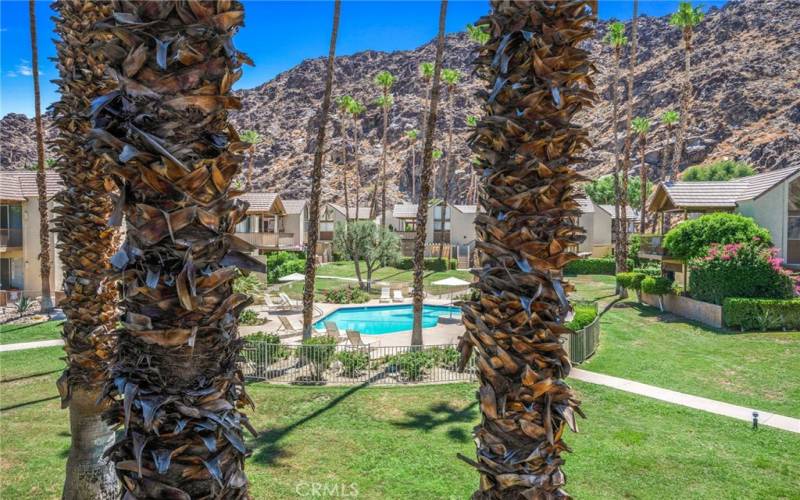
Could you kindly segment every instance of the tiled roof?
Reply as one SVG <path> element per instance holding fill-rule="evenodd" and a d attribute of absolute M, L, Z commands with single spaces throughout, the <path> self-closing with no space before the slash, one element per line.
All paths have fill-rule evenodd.
<path fill-rule="evenodd" d="M 393 207 L 392 216 L 396 218 L 415 218 L 417 214 L 418 206 L 417 204 L 398 204 Z"/>
<path fill-rule="evenodd" d="M 635 209 L 630 206 L 626 206 L 626 218 L 630 220 L 631 219 L 639 219 L 639 211 Z M 615 218 L 615 206 L 608 204 L 600 204 L 599 207 L 610 215 L 613 221 Z"/>
<path fill-rule="evenodd" d="M 250 193 L 245 193 L 239 196 L 239 199 L 249 202 L 248 212 L 269 212 L 273 211 L 273 207 L 278 196 L 276 193 L 260 192 L 248 192 Z"/>
<path fill-rule="evenodd" d="M 282 199 L 283 204 L 287 214 L 292 215 L 296 215 L 301 213 L 306 205 L 307 200 L 303 199 L 297 200 Z"/>
<path fill-rule="evenodd" d="M 453 207 L 461 212 L 466 214 L 473 213 L 477 213 L 478 209 L 478 205 L 453 205 Z"/>
<path fill-rule="evenodd" d="M 370 207 L 360 206 L 358 209 L 358 220 L 368 220 L 372 219 Z M 342 214 L 345 214 L 345 210 L 343 206 L 336 204 L 331 203 L 330 206 Z M 353 207 L 348 207 L 348 218 L 356 218 L 356 209 Z"/>
<path fill-rule="evenodd" d="M 687 182 L 661 183 L 658 187 L 664 190 L 674 206 L 678 208 L 733 208 L 739 203 L 757 198 L 788 178 L 795 174 L 800 172 L 800 166 L 792 167 L 727 181 Z"/>
<path fill-rule="evenodd" d="M 22 201 L 26 198 L 33 198 L 38 197 L 38 191 L 36 183 L 36 171 L 4 171 L 0 173 L 0 196 L 2 199 Z M 50 198 L 63 189 L 63 185 L 59 176 L 55 171 L 46 171 L 46 179 L 47 197 Z"/>

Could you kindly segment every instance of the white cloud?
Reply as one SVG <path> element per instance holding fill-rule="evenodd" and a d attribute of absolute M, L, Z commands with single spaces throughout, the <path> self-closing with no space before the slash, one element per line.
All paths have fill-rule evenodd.
<path fill-rule="evenodd" d="M 24 59 L 20 59 L 20 63 L 16 65 L 14 70 L 7 71 L 6 75 L 11 78 L 22 76 L 28 77 L 33 75 L 33 71 L 29 61 Z M 44 73 L 39 69 L 39 74 L 40 76 Z"/>

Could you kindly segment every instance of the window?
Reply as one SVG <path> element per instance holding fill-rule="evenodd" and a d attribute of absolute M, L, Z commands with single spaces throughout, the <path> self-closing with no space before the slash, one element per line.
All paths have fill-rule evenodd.
<path fill-rule="evenodd" d="M 334 223 L 332 222 L 328 222 L 324 221 L 319 223 L 320 230 L 322 232 L 330 232 L 334 231 Z"/>
<path fill-rule="evenodd" d="M 414 220 L 405 220 L 403 224 L 403 231 L 406 232 L 415 232 L 416 230 L 416 221 Z"/>
<path fill-rule="evenodd" d="M 0 246 L 17 247 L 22 247 L 22 207 L 18 204 L 10 205 L 4 204 L 0 206 Z"/>
<path fill-rule="evenodd" d="M 800 240 L 800 213 L 796 213 L 798 214 L 793 216 L 791 212 L 788 218 L 788 239 L 793 240 Z"/>
<path fill-rule="evenodd" d="M 450 228 L 450 219 L 451 215 L 449 206 L 445 207 L 441 205 L 434 206 L 434 231 L 441 231 L 442 217 L 444 213 L 444 230 L 449 232 Z"/>
<path fill-rule="evenodd" d="M 23 268 L 22 259 L 0 258 L 0 289 L 24 289 L 23 274 Z"/>

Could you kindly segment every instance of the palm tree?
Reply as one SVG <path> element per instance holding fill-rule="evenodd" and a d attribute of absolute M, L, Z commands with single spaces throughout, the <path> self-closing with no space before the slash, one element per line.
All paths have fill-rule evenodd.
<path fill-rule="evenodd" d="M 481 205 L 484 211 L 476 217 L 477 246 L 481 260 L 475 286 L 481 298 L 462 305 L 462 315 L 466 331 L 460 343 L 462 365 L 469 359 L 474 349 L 477 359 L 481 420 L 474 433 L 477 449 L 477 462 L 461 456 L 480 472 L 480 485 L 472 499 L 567 498 L 561 453 L 568 449 L 562 438 L 567 425 L 574 430 L 579 403 L 564 380 L 571 367 L 560 336 L 570 330 L 562 325 L 570 307 L 565 293 L 573 288 L 561 279 L 563 266 L 578 257 L 567 250 L 583 241 L 585 234 L 576 223 L 579 213 L 574 186 L 579 179 L 574 166 L 589 143 L 588 132 L 574 120 L 575 113 L 592 104 L 589 54 L 582 44 L 593 37 L 591 0 L 566 2 L 512 2 L 492 0 L 492 12 L 477 23 L 491 26 L 491 39 L 479 52 L 477 73 L 488 85 L 481 126 L 470 136 L 470 144 L 488 174 L 482 177 Z"/>
<path fill-rule="evenodd" d="M 439 191 L 437 191 L 437 179 L 441 170 L 441 159 L 443 156 L 443 151 L 439 149 L 434 149 L 432 152 L 432 158 L 435 162 L 433 167 L 432 180 L 432 192 L 434 197 L 441 193 L 441 184 L 439 184 Z"/>
<path fill-rule="evenodd" d="M 445 228 L 446 216 L 450 187 L 450 172 L 455 171 L 455 153 L 453 147 L 453 126 L 455 119 L 455 106 L 454 97 L 461 74 L 459 71 L 445 68 L 442 72 L 442 77 L 448 92 L 448 103 L 450 108 L 451 118 L 448 128 L 447 157 L 442 178 L 443 194 L 442 213 L 440 231 L 439 260 L 443 260 L 443 255 L 445 243 Z"/>
<path fill-rule="evenodd" d="M 358 119 L 366 110 L 367 107 L 352 97 L 347 104 L 347 110 L 351 117 L 353 130 L 353 159 L 355 178 L 355 200 L 354 200 L 356 220 L 358 220 L 361 180 L 361 174 L 359 158 L 359 137 L 358 133 L 360 126 Z"/>
<path fill-rule="evenodd" d="M 247 55 L 236 50 L 231 39 L 243 24 L 244 12 L 240 1 L 209 3 L 113 2 L 111 15 L 91 27 L 99 33 L 113 87 L 92 105 L 91 142 L 96 155 L 102 155 L 119 186 L 126 225 L 126 240 L 111 260 L 122 291 L 117 350 L 105 394 L 117 399 L 104 416 L 111 425 L 124 427 L 109 452 L 128 498 L 248 498 L 248 482 L 244 472 L 245 448 L 242 427 L 253 430 L 241 409 L 251 404 L 238 363 L 243 342 L 238 333 L 238 316 L 253 298 L 233 291 L 232 284 L 238 272 L 266 271 L 263 261 L 247 255 L 255 248 L 233 235 L 236 225 L 246 216 L 247 204 L 231 195 L 232 185 L 248 147 L 229 122 L 229 110 L 240 108 L 240 101 L 231 91 L 244 63 L 253 64 Z"/>
<path fill-rule="evenodd" d="M 303 339 L 310 339 L 312 335 L 315 285 L 316 257 L 316 249 L 319 233 L 319 213 L 322 178 L 322 164 L 325 151 L 325 138 L 330 106 L 334 73 L 335 51 L 338 32 L 341 4 L 341 0 L 335 0 L 332 27 L 327 66 L 326 81 L 321 111 L 321 116 L 317 136 L 315 153 L 312 171 L 312 183 L 309 212 L 309 220 L 308 243 L 306 254 L 305 279 L 303 297 Z"/>
<path fill-rule="evenodd" d="M 426 117 L 425 113 L 429 110 L 430 104 L 430 89 L 431 91 L 430 83 L 433 77 L 434 69 L 434 63 L 430 62 L 423 62 L 419 65 L 418 72 L 423 84 L 421 87 L 423 90 L 423 107 L 420 111 L 420 128 L 424 137 L 425 131 Z"/>
<path fill-rule="evenodd" d="M 627 174 L 624 170 L 621 162 L 618 135 L 618 122 L 619 118 L 617 93 L 620 71 L 620 61 L 622 49 L 628 42 L 624 24 L 619 21 L 609 24 L 609 28 L 603 40 L 613 48 L 614 58 L 610 88 L 612 100 L 612 137 L 614 153 L 614 165 L 613 169 L 614 189 L 616 194 L 615 213 L 615 223 L 612 228 L 615 239 L 615 251 L 616 273 L 627 271 L 627 235 L 626 196 L 622 195 L 627 192 Z M 618 286 L 616 291 L 620 294 L 624 293 L 624 289 Z"/>
<path fill-rule="evenodd" d="M 701 7 L 693 7 L 690 1 L 681 1 L 677 10 L 670 18 L 670 24 L 682 30 L 682 36 L 684 44 L 684 77 L 681 94 L 681 108 L 679 118 L 679 124 L 672 161 L 671 169 L 677 178 L 682 155 L 685 136 L 690 118 L 689 110 L 691 103 L 692 92 L 691 75 L 691 62 L 692 40 L 694 28 L 703 20 L 704 16 Z"/>
<path fill-rule="evenodd" d="M 416 194 L 416 143 L 418 139 L 419 130 L 417 129 L 406 130 L 405 134 L 409 144 L 409 149 L 411 153 L 411 191 L 410 200 L 414 202 Z"/>
<path fill-rule="evenodd" d="M 246 183 L 246 188 L 249 190 L 252 186 L 252 180 L 253 168 L 256 150 L 257 145 L 262 142 L 262 138 L 258 132 L 254 130 L 244 130 L 240 135 L 241 140 L 251 145 L 248 151 L 248 169 Z"/>
<path fill-rule="evenodd" d="M 386 188 L 387 178 L 386 174 L 387 160 L 387 155 L 388 113 L 393 103 L 393 99 L 390 93 L 391 88 L 395 81 L 395 77 L 389 72 L 384 70 L 379 72 L 375 77 L 374 82 L 381 90 L 382 94 L 376 101 L 378 105 L 382 108 L 383 114 L 382 149 L 381 166 L 381 226 L 386 227 Z"/>
<path fill-rule="evenodd" d="M 433 142 L 435 133 L 440 91 L 440 82 L 445 42 L 445 30 L 447 7 L 448 0 L 441 0 L 435 60 L 431 77 L 429 107 L 425 124 L 423 128 L 424 138 L 422 169 L 420 181 L 420 194 L 417 206 L 416 230 L 413 259 L 413 320 L 411 346 L 419 346 L 423 345 L 422 332 L 422 317 L 424 293 L 423 275 L 424 271 L 424 254 L 426 235 L 426 227 L 433 177 Z M 425 70 L 422 75 L 425 79 Z"/>
<path fill-rule="evenodd" d="M 641 197 L 640 218 L 640 225 L 639 232 L 642 236 L 645 232 L 646 210 L 647 188 L 647 166 L 645 161 L 646 145 L 646 137 L 651 127 L 650 120 L 644 117 L 637 117 L 632 120 L 632 125 L 634 132 L 638 135 L 639 141 L 639 146 L 641 158 L 640 171 Z"/>
<path fill-rule="evenodd" d="M 487 26 L 481 25 L 476 26 L 472 24 L 467 24 L 466 28 L 469 38 L 474 41 L 480 45 L 483 45 L 488 42 L 491 37 L 487 30 Z"/>
<path fill-rule="evenodd" d="M 672 171 L 669 159 L 669 142 L 672 137 L 674 126 L 679 120 L 680 114 L 676 111 L 672 110 L 668 110 L 662 113 L 660 120 L 666 127 L 666 134 L 664 151 L 663 170 L 662 178 L 668 180 L 677 179 L 677 172 Z"/>
<path fill-rule="evenodd" d="M 623 152 L 623 167 L 621 173 L 621 194 L 627 194 L 629 187 L 629 173 L 631 169 L 633 140 L 632 127 L 634 96 L 634 83 L 637 61 L 638 35 L 638 0 L 633 0 L 633 14 L 631 24 L 631 44 L 629 65 L 627 79 L 626 114 L 624 151 Z M 627 269 L 628 246 L 629 242 L 628 232 L 627 207 L 628 202 L 627 197 L 623 195 L 624 201 L 618 222 L 621 228 L 620 237 L 620 242 Z"/>
<path fill-rule="evenodd" d="M 344 203 L 345 209 L 345 219 L 349 224 L 349 193 L 347 179 L 349 165 L 347 159 L 347 136 L 345 119 L 348 115 L 348 108 L 349 102 L 353 97 L 346 95 L 339 97 L 336 101 L 337 109 L 340 115 L 340 127 L 342 150 L 341 180 L 343 188 Z"/>
<path fill-rule="evenodd" d="M 68 457 L 62 498 L 66 500 L 119 497 L 119 485 L 113 463 L 102 455 L 114 441 L 114 430 L 102 420 L 101 415 L 109 406 L 111 400 L 101 397 L 102 386 L 107 380 L 110 360 L 115 348 L 113 331 L 117 321 L 116 306 L 117 294 L 113 280 L 109 279 L 110 259 L 115 250 L 118 231 L 107 223 L 112 217 L 114 204 L 107 189 L 105 163 L 86 147 L 86 139 L 92 127 L 89 118 L 90 102 L 102 96 L 113 84 L 105 72 L 105 57 L 88 49 L 100 41 L 86 27 L 111 16 L 111 3 L 84 4 L 72 1 L 60 1 L 53 4 L 59 16 L 54 21 L 61 39 L 56 44 L 58 59 L 60 100 L 53 105 L 53 119 L 60 135 L 54 143 L 57 159 L 54 166 L 66 186 L 55 197 L 53 225 L 57 231 L 62 265 L 65 297 L 59 304 L 66 316 L 62 332 L 67 366 L 57 385 L 62 398 L 62 406 L 69 409 L 71 444 Z"/>
<path fill-rule="evenodd" d="M 39 81 L 38 50 L 36 36 L 35 0 L 29 0 L 29 28 L 31 40 L 32 64 L 32 69 L 35 104 L 36 145 L 37 149 L 37 171 L 36 180 L 38 196 L 40 251 L 39 255 L 41 286 L 41 301 L 40 306 L 42 312 L 47 312 L 53 308 L 50 285 L 50 240 L 47 201 L 46 165 L 44 155 L 44 138 L 41 111 L 41 101 Z"/>
<path fill-rule="evenodd" d="M 479 161 L 474 157 L 470 159 L 470 168 L 469 185 L 467 193 L 467 204 L 477 204 L 477 178 L 475 169 L 480 165 Z M 468 115 L 466 118 L 466 122 L 469 127 L 474 128 L 478 126 L 478 117 L 473 115 Z"/>

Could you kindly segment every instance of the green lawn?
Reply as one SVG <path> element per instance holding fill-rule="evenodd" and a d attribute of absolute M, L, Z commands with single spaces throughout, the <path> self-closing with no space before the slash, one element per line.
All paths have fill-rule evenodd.
<path fill-rule="evenodd" d="M 48 322 L 24 325 L 18 325 L 12 324 L 0 325 L 0 345 L 5 344 L 57 339 L 61 338 L 61 329 L 62 321 L 46 321 Z"/>
<path fill-rule="evenodd" d="M 267 499 L 297 498 L 311 482 L 356 487 L 360 498 L 468 498 L 477 484 L 477 475 L 454 455 L 475 455 L 470 432 L 479 419 L 473 384 L 383 388 L 307 388 L 251 384 L 248 389 L 258 408 L 250 417 L 261 436 L 248 442 L 254 453 L 246 464 L 254 498 Z M 589 418 L 581 423 L 581 433 L 567 438 L 575 453 L 566 456 L 567 490 L 578 498 L 790 498 L 800 491 L 800 479 L 795 468 L 800 459 L 800 435 L 767 428 L 752 431 L 748 424 L 607 389 L 574 382 Z M 55 373 L 2 383 L 0 419 L 0 471 L 0 498 L 59 498 L 69 443 L 67 412 L 60 409 L 54 384 L 59 374 Z M 38 349 L 35 362 L 26 358 L 31 353 L 0 353 L 0 378 L 4 381 L 21 374 L 16 370 L 26 359 L 30 374 L 60 366 L 57 348 Z"/>

